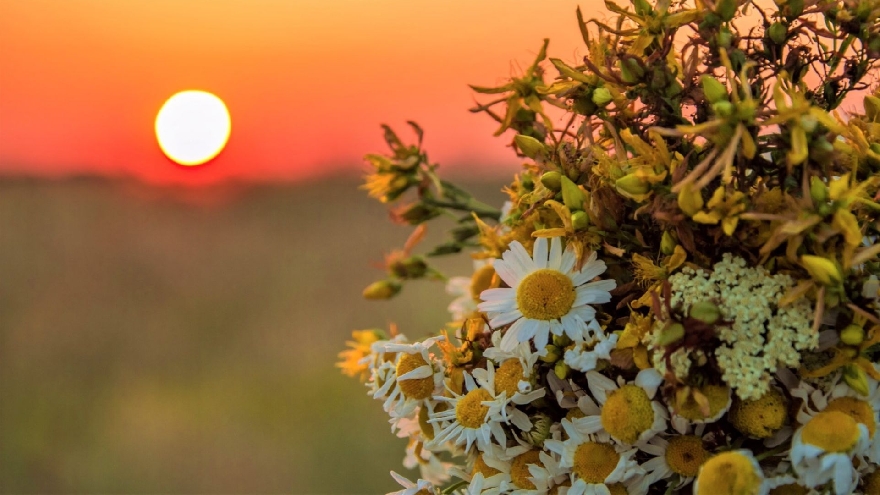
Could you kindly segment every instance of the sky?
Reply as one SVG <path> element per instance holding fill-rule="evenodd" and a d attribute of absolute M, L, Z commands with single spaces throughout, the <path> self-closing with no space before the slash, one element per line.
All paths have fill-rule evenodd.
<path fill-rule="evenodd" d="M 577 28 L 575 9 L 579 4 L 587 16 L 598 14 L 599 1 L 469 0 L 0 0 L 0 175 L 64 177 L 73 175 L 130 176 L 152 183 L 203 184 L 226 180 L 287 181 L 364 169 L 363 154 L 384 150 L 380 123 L 404 130 L 406 120 L 416 120 L 426 131 L 425 143 L 431 159 L 447 167 L 517 167 L 517 160 L 507 146 L 510 136 L 492 137 L 496 125 L 488 116 L 469 113 L 476 96 L 466 84 L 496 85 L 530 64 L 545 37 L 551 38 L 550 55 L 574 62 L 586 53 Z M 200 167 L 181 167 L 164 156 L 157 143 L 153 125 L 160 107 L 174 92 L 200 88 L 224 99 L 231 115 L 232 130 L 228 145 L 217 158 Z"/>

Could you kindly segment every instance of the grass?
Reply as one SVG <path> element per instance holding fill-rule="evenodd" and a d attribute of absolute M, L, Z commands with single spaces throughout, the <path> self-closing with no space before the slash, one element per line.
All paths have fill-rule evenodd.
<path fill-rule="evenodd" d="M 396 488 L 387 471 L 401 471 L 405 442 L 391 435 L 386 416 L 357 381 L 343 376 L 332 366 L 352 329 L 385 326 L 393 320 L 412 339 L 440 329 L 447 317 L 442 283 L 412 283 L 395 302 L 362 301 L 360 290 L 383 273 L 369 264 L 381 262 L 384 252 L 401 245 L 411 230 L 388 223 L 384 208 L 356 189 L 356 180 L 339 179 L 288 186 L 223 187 L 192 191 L 159 189 L 123 182 L 89 179 L 58 181 L 0 180 L 0 493 L 383 493 Z M 467 274 L 470 262 L 464 255 L 440 264 L 449 274 Z M 488 202 L 501 204 L 500 183 L 473 188 Z"/>

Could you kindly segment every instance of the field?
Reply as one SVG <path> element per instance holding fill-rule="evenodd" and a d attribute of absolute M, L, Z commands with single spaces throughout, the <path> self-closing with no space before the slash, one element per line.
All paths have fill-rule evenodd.
<path fill-rule="evenodd" d="M 396 487 L 387 471 L 402 469 L 404 441 L 392 436 L 380 403 L 371 400 L 357 381 L 343 376 L 332 366 L 352 329 L 386 326 L 393 319 L 410 338 L 437 331 L 446 319 L 447 298 L 440 283 L 412 283 L 395 302 L 362 301 L 360 289 L 383 274 L 377 267 L 386 251 L 403 244 L 410 229 L 388 223 L 383 206 L 367 198 L 351 177 L 285 186 L 225 186 L 199 190 L 156 189 L 134 183 L 86 178 L 63 181 L 0 180 L 0 493 L 384 493 Z M 472 187 L 484 201 L 500 205 L 499 181 Z M 464 256 L 440 264 L 450 274 L 465 274 L 471 262 Z M 431 238 L 440 238 L 442 228 L 435 228 Z"/>

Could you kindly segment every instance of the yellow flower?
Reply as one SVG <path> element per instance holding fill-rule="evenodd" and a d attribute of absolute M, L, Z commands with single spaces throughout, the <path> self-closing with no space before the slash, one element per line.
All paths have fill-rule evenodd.
<path fill-rule="evenodd" d="M 648 355 L 647 345 L 643 341 L 653 328 L 654 320 L 651 314 L 644 316 L 636 312 L 631 312 L 629 321 L 620 335 L 617 344 L 617 349 L 631 349 L 633 361 L 640 370 L 652 367 Z"/>
<path fill-rule="evenodd" d="M 335 364 L 341 369 L 343 374 L 352 377 L 360 375 L 360 381 L 366 381 L 369 367 L 369 363 L 364 358 L 370 355 L 372 343 L 386 339 L 385 333 L 381 330 L 377 329 L 372 329 L 368 330 L 354 330 L 352 333 L 353 340 L 346 342 L 346 345 L 352 348 L 343 351 L 338 354 L 341 361 Z"/>
<path fill-rule="evenodd" d="M 729 195 L 725 194 L 725 190 L 724 186 L 720 186 L 715 191 L 712 197 L 707 204 L 708 211 L 700 211 L 693 215 L 693 220 L 699 223 L 716 225 L 721 221 L 722 229 L 727 236 L 731 236 L 737 227 L 739 219 L 739 215 L 746 210 L 746 205 L 744 201 L 746 199 L 746 195 L 738 190 Z"/>

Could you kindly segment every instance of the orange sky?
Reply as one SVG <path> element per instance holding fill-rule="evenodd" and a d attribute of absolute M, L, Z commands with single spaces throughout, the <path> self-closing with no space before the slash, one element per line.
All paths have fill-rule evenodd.
<path fill-rule="evenodd" d="M 63 176 L 82 173 L 135 176 L 150 182 L 202 183 L 231 178 L 280 181 L 345 169 L 363 170 L 362 154 L 384 149 L 379 124 L 385 121 L 403 130 L 405 119 L 417 120 L 426 130 L 426 144 L 432 159 L 450 167 L 465 164 L 517 166 L 506 144 L 510 138 L 492 138 L 495 124 L 485 116 L 468 113 L 475 97 L 466 84 L 491 85 L 530 63 L 545 36 L 551 38 L 550 54 L 571 61 L 585 53 L 576 25 L 574 10 L 579 3 L 587 15 L 595 12 L 599 1 L 463 0 L 0 0 L 0 174 Z M 177 167 L 160 153 L 152 126 L 160 105 L 174 93 L 186 89 L 204 89 L 226 101 L 232 116 L 232 135 L 224 152 L 203 167 Z"/>

